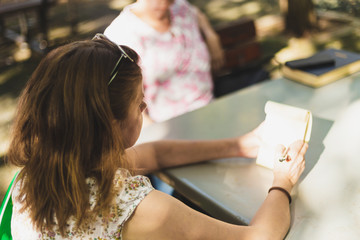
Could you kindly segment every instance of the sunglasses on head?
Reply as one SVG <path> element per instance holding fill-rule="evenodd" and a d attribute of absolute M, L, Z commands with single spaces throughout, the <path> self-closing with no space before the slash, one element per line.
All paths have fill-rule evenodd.
<path fill-rule="evenodd" d="M 135 62 L 134 61 L 124 50 L 120 45 L 114 43 L 118 48 L 121 51 L 121 55 L 119 59 L 115 65 L 110 75 L 110 79 L 108 83 L 109 86 L 111 83 L 115 78 L 118 72 L 119 65 L 121 61 L 124 58 L 128 58 L 131 62 Z M 107 40 L 111 42 L 113 42 L 107 38 L 104 34 L 98 33 L 93 37 L 92 41 L 93 40 L 101 39 L 103 40 Z"/>

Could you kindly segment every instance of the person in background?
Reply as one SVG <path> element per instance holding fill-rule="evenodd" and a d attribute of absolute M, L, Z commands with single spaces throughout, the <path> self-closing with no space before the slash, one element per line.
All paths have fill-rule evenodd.
<path fill-rule="evenodd" d="M 308 146 L 302 141 L 298 141 L 289 146 L 287 161 L 275 162 L 273 186 L 260 208 L 248 226 L 229 224 L 195 211 L 173 197 L 153 189 L 148 179 L 142 175 L 164 168 L 228 157 L 256 157 L 261 139 L 261 126 L 240 137 L 218 140 L 210 140 L 186 141 L 180 140 L 148 142 L 134 146 L 139 136 L 146 104 L 144 98 L 141 69 L 138 63 L 140 57 L 130 48 L 114 44 L 101 34 L 97 34 L 92 40 L 74 42 L 60 47 L 50 52 L 40 63 L 27 83 L 20 97 L 8 157 L 9 162 L 22 168 L 16 180 L 12 194 L 13 208 L 11 227 L 13 240 L 34 239 L 124 239 L 130 240 L 153 239 L 159 240 L 196 239 L 283 239 L 290 225 L 290 208 L 291 198 L 289 194 L 303 172 L 305 163 L 304 156 Z M 284 150 L 283 146 L 278 152 L 281 156 Z"/>
<path fill-rule="evenodd" d="M 184 0 L 137 0 L 136 2 L 125 7 L 106 29 L 104 33 L 109 39 L 118 44 L 124 44 L 134 49 L 141 56 L 141 65 L 143 72 L 143 78 L 145 99 L 148 105 L 145 119 L 147 123 L 163 121 L 204 106 L 213 99 L 213 86 L 211 70 L 219 70 L 224 63 L 224 55 L 219 38 L 206 17 L 199 9 Z"/>

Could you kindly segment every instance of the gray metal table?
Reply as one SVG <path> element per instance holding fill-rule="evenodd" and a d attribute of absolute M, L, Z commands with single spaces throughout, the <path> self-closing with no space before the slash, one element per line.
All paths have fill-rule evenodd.
<path fill-rule="evenodd" d="M 306 155 L 307 162 L 305 170 L 297 186 L 293 191 L 292 218 L 292 225 L 286 239 L 359 239 L 360 233 L 360 176 L 358 172 L 360 168 L 360 73 L 321 88 L 315 89 L 284 79 L 271 80 L 242 90 L 217 100 L 205 107 L 162 123 L 152 125 L 142 131 L 139 142 L 162 139 L 209 139 L 239 136 L 251 130 L 265 119 L 264 106 L 267 100 L 275 101 L 311 110 L 314 116 L 313 129 L 309 149 Z M 272 182 L 272 171 L 256 165 L 254 159 L 221 159 L 193 165 L 169 169 L 160 172 L 159 176 L 187 198 L 216 218 L 233 223 L 248 224 L 263 201 Z"/>

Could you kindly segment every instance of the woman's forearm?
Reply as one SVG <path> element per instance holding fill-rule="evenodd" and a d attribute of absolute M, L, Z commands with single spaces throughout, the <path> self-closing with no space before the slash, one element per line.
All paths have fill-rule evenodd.
<path fill-rule="evenodd" d="M 240 137 L 217 140 L 201 140 L 197 141 L 179 140 L 165 140 L 146 143 L 138 145 L 127 150 L 127 156 L 131 162 L 135 163 L 136 167 L 144 172 L 150 172 L 165 168 L 188 164 L 197 163 L 203 161 L 222 158 L 237 157 L 255 158 L 257 155 L 260 143 L 260 139 L 256 129 Z"/>
<path fill-rule="evenodd" d="M 240 151 L 239 148 L 240 146 L 238 138 L 230 138 L 232 139 L 214 140 L 208 141 L 206 140 L 202 141 L 168 140 L 157 141 L 141 144 L 131 148 L 126 151 L 128 160 L 135 164 L 135 169 L 139 169 L 138 173 L 144 174 L 162 169 L 163 168 L 173 167 L 183 165 L 196 163 L 208 160 L 223 158 L 234 157 L 239 156 Z"/>
<path fill-rule="evenodd" d="M 284 193 L 275 190 L 270 192 L 251 222 L 250 226 L 262 231 L 263 235 L 268 237 L 265 239 L 283 239 L 287 232 L 289 228 L 290 224 L 290 211 L 288 199 Z"/>
<path fill-rule="evenodd" d="M 287 161 L 281 162 L 275 159 L 274 166 L 274 178 L 272 186 L 275 188 L 269 192 L 265 200 L 249 225 L 266 233 L 269 239 L 283 239 L 289 228 L 290 224 L 290 209 L 289 205 L 291 202 L 291 197 L 290 195 L 293 187 L 297 182 L 305 167 L 305 154 L 308 148 L 308 144 L 300 140 L 291 144 L 288 152 Z"/>
<path fill-rule="evenodd" d="M 271 190 L 268 194 L 265 200 L 253 218 L 249 225 L 261 230 L 271 239 L 283 239 L 289 228 L 290 224 L 290 213 L 289 200 L 287 196 L 284 192 L 277 190 Z M 290 182 L 284 179 L 275 178 L 272 186 L 284 188 L 282 189 L 286 190 L 290 194 L 293 186 Z"/>
<path fill-rule="evenodd" d="M 164 168 L 182 165 L 195 163 L 207 160 L 232 157 L 238 156 L 239 150 L 239 146 L 236 139 L 226 139 L 222 140 L 202 141 L 165 141 L 153 143 L 156 150 L 156 157 L 158 160 L 160 168 Z"/>

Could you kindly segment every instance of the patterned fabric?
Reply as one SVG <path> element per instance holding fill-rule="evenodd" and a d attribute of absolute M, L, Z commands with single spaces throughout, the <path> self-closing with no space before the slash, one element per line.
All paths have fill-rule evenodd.
<path fill-rule="evenodd" d="M 143 79 L 145 94 L 145 100 L 148 105 L 148 111 L 151 118 L 155 121 L 163 121 L 173 117 L 203 106 L 209 103 L 213 96 L 212 91 L 213 87 L 210 69 L 210 58 L 208 50 L 199 30 L 197 15 L 194 8 L 190 4 L 184 0 L 176 0 L 170 9 L 171 13 L 171 26 L 168 32 L 160 33 L 135 15 L 131 10 L 136 3 L 125 7 L 121 13 L 109 26 L 104 32 L 107 37 L 118 44 L 126 45 L 134 49 L 141 56 L 141 65 L 143 72 Z"/>
<path fill-rule="evenodd" d="M 75 230 L 75 218 L 70 218 L 68 222 L 69 226 L 66 231 L 67 237 L 63 239 L 57 230 L 46 230 L 39 232 L 35 230 L 30 219 L 27 211 L 20 213 L 19 211 L 22 207 L 21 203 L 17 200 L 21 186 L 19 182 L 16 185 L 12 196 L 13 202 L 13 212 L 11 225 L 13 240 L 26 240 L 43 239 L 49 240 L 68 239 L 75 240 L 80 239 L 103 240 L 109 240 L 111 239 L 122 240 L 122 231 L 124 224 L 133 213 L 136 208 L 146 195 L 151 192 L 153 188 L 148 178 L 144 176 L 131 176 L 127 170 L 119 169 L 116 174 L 114 181 L 115 189 L 117 193 L 111 206 L 109 215 L 103 216 L 99 214 L 87 219 L 78 230 Z M 90 190 L 90 203 L 92 210 L 96 204 L 95 197 L 97 194 L 97 185 L 95 179 L 86 179 Z"/>

